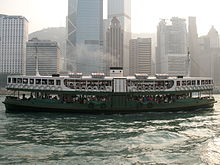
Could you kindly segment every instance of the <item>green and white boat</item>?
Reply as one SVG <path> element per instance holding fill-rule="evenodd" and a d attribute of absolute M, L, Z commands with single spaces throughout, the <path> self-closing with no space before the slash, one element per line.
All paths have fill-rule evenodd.
<path fill-rule="evenodd" d="M 6 112 L 60 112 L 83 113 L 95 114 L 130 113 L 165 111 L 187 111 L 208 108 L 212 108 L 216 102 L 212 95 L 214 86 L 212 78 L 198 78 L 178 76 L 176 77 L 170 77 L 167 75 L 157 75 L 153 77 L 143 74 L 137 74 L 134 76 L 124 77 L 122 68 L 112 68 L 110 72 L 110 76 L 106 76 L 101 73 L 94 73 L 89 76 L 84 76 L 80 73 L 73 73 L 66 76 L 55 75 L 51 76 L 8 76 L 7 81 L 7 90 L 11 91 L 11 95 L 6 97 L 4 103 L 6 108 Z"/>

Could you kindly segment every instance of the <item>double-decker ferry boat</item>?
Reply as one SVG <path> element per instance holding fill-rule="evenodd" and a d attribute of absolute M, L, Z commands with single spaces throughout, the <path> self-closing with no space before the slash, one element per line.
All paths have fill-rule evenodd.
<path fill-rule="evenodd" d="M 89 76 L 84 76 L 80 73 L 73 73 L 66 76 L 55 75 L 49 76 L 8 76 L 7 81 L 7 90 L 11 91 L 12 95 L 6 97 L 4 103 L 6 108 L 6 112 L 19 112 L 23 111 L 36 112 L 60 112 L 83 113 L 90 113 L 94 114 L 101 113 L 107 114 L 111 113 L 132 113 L 145 112 L 168 111 L 187 111 L 202 108 L 211 108 L 214 106 L 215 100 L 212 96 L 212 92 L 214 87 L 212 78 L 196 78 L 179 76 L 175 77 L 170 77 L 167 75 L 158 75 L 151 77 L 146 74 L 137 74 L 133 76 L 124 77 L 122 68 L 111 68 L 109 77 L 101 73 L 94 73 Z"/>

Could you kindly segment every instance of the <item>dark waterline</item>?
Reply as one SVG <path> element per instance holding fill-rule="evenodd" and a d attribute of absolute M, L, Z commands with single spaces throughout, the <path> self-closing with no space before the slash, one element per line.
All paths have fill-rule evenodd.
<path fill-rule="evenodd" d="M 28 113 L 6 114 L 4 105 L 0 102 L 0 164 L 95 164 L 121 164 L 125 165 L 130 164 L 220 164 L 220 94 L 215 96 L 218 102 L 213 109 L 191 112 L 165 113 L 146 113 L 127 115 L 87 115 L 39 113 Z M 4 101 L 4 96 L 0 96 L 0 101 Z"/>

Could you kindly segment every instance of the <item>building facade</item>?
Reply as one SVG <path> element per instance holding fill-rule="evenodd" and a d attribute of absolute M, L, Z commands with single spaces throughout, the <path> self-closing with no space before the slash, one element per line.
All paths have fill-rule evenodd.
<path fill-rule="evenodd" d="M 166 20 L 161 20 L 158 26 L 157 33 L 157 38 L 156 59 L 156 72 L 158 73 L 174 75 L 187 75 L 189 71 L 188 72 L 189 64 L 189 60 L 187 46 L 187 32 L 185 20 L 180 18 L 174 17 L 171 20 L 171 24 L 168 24 Z M 175 67 L 175 63 L 178 62 L 178 67 Z M 184 69 L 180 71 L 179 68 L 180 68 Z"/>
<path fill-rule="evenodd" d="M 188 20 L 188 36 L 189 50 L 191 62 L 190 75 L 190 76 L 197 77 L 200 75 L 200 70 L 198 66 L 199 64 L 199 48 L 198 37 L 196 21 L 196 17 L 189 17 Z"/>
<path fill-rule="evenodd" d="M 150 75 L 152 70 L 151 69 L 152 57 L 151 44 L 152 46 L 151 39 L 152 38 L 139 38 L 135 39 L 131 39 L 129 45 L 130 49 L 129 53 L 130 51 L 129 62 L 130 60 L 129 66 L 130 66 L 129 70 L 129 74 L 132 76 L 137 73 L 140 74 L 146 74 Z"/>
<path fill-rule="evenodd" d="M 60 72 L 60 49 L 57 44 L 56 42 L 53 42 L 49 40 L 38 40 L 37 38 L 33 38 L 27 42 L 27 50 L 26 71 L 26 75 L 36 75 L 37 70 L 36 72 L 37 65 L 38 67 L 38 71 L 41 76 L 49 76 Z"/>
<path fill-rule="evenodd" d="M 114 17 L 111 22 L 109 29 L 107 30 L 106 37 L 106 45 L 107 63 L 107 73 L 109 73 L 109 68 L 112 67 L 123 67 L 123 31 L 121 27 L 120 21 L 115 17 Z"/>
<path fill-rule="evenodd" d="M 26 54 L 26 42 L 28 39 L 28 22 L 26 18 L 21 16 L 16 16 L 0 15 L 0 73 L 19 74 L 25 74 Z"/>
<path fill-rule="evenodd" d="M 220 74 L 219 70 L 220 60 L 220 55 L 219 38 L 218 31 L 213 27 L 211 27 L 211 28 L 207 35 L 205 36 L 199 37 L 199 51 L 200 49 L 199 56 L 199 69 L 201 70 L 200 75 L 200 76 L 207 77 L 212 77 L 214 80 L 216 86 L 220 86 Z"/>
<path fill-rule="evenodd" d="M 219 36 L 218 32 L 214 27 L 213 25 L 208 33 L 207 37 L 209 38 L 210 44 L 210 48 L 219 48 L 220 47 L 219 44 Z"/>
<path fill-rule="evenodd" d="M 124 34 L 123 37 L 123 64 L 124 74 L 127 75 L 129 74 L 129 42 L 131 38 L 131 0 L 108 0 L 108 16 L 109 24 L 114 17 L 115 17 L 119 20 L 121 25 L 121 29 L 122 29 Z"/>
<path fill-rule="evenodd" d="M 103 46 L 103 0 L 69 0 L 68 3 L 67 33 L 67 41 L 66 48 L 67 46 L 66 55 L 66 60 L 67 71 L 88 73 L 101 71 L 102 67 L 103 63 L 102 64 Z"/>

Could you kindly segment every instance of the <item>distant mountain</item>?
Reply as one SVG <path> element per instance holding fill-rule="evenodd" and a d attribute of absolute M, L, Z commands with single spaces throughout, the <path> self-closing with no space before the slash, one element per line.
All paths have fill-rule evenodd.
<path fill-rule="evenodd" d="M 41 40 L 48 40 L 55 41 L 59 43 L 65 42 L 66 28 L 64 27 L 58 27 L 56 28 L 51 28 L 43 29 L 39 31 L 34 32 L 30 34 L 29 35 L 29 39 L 35 38 L 36 37 Z"/>

